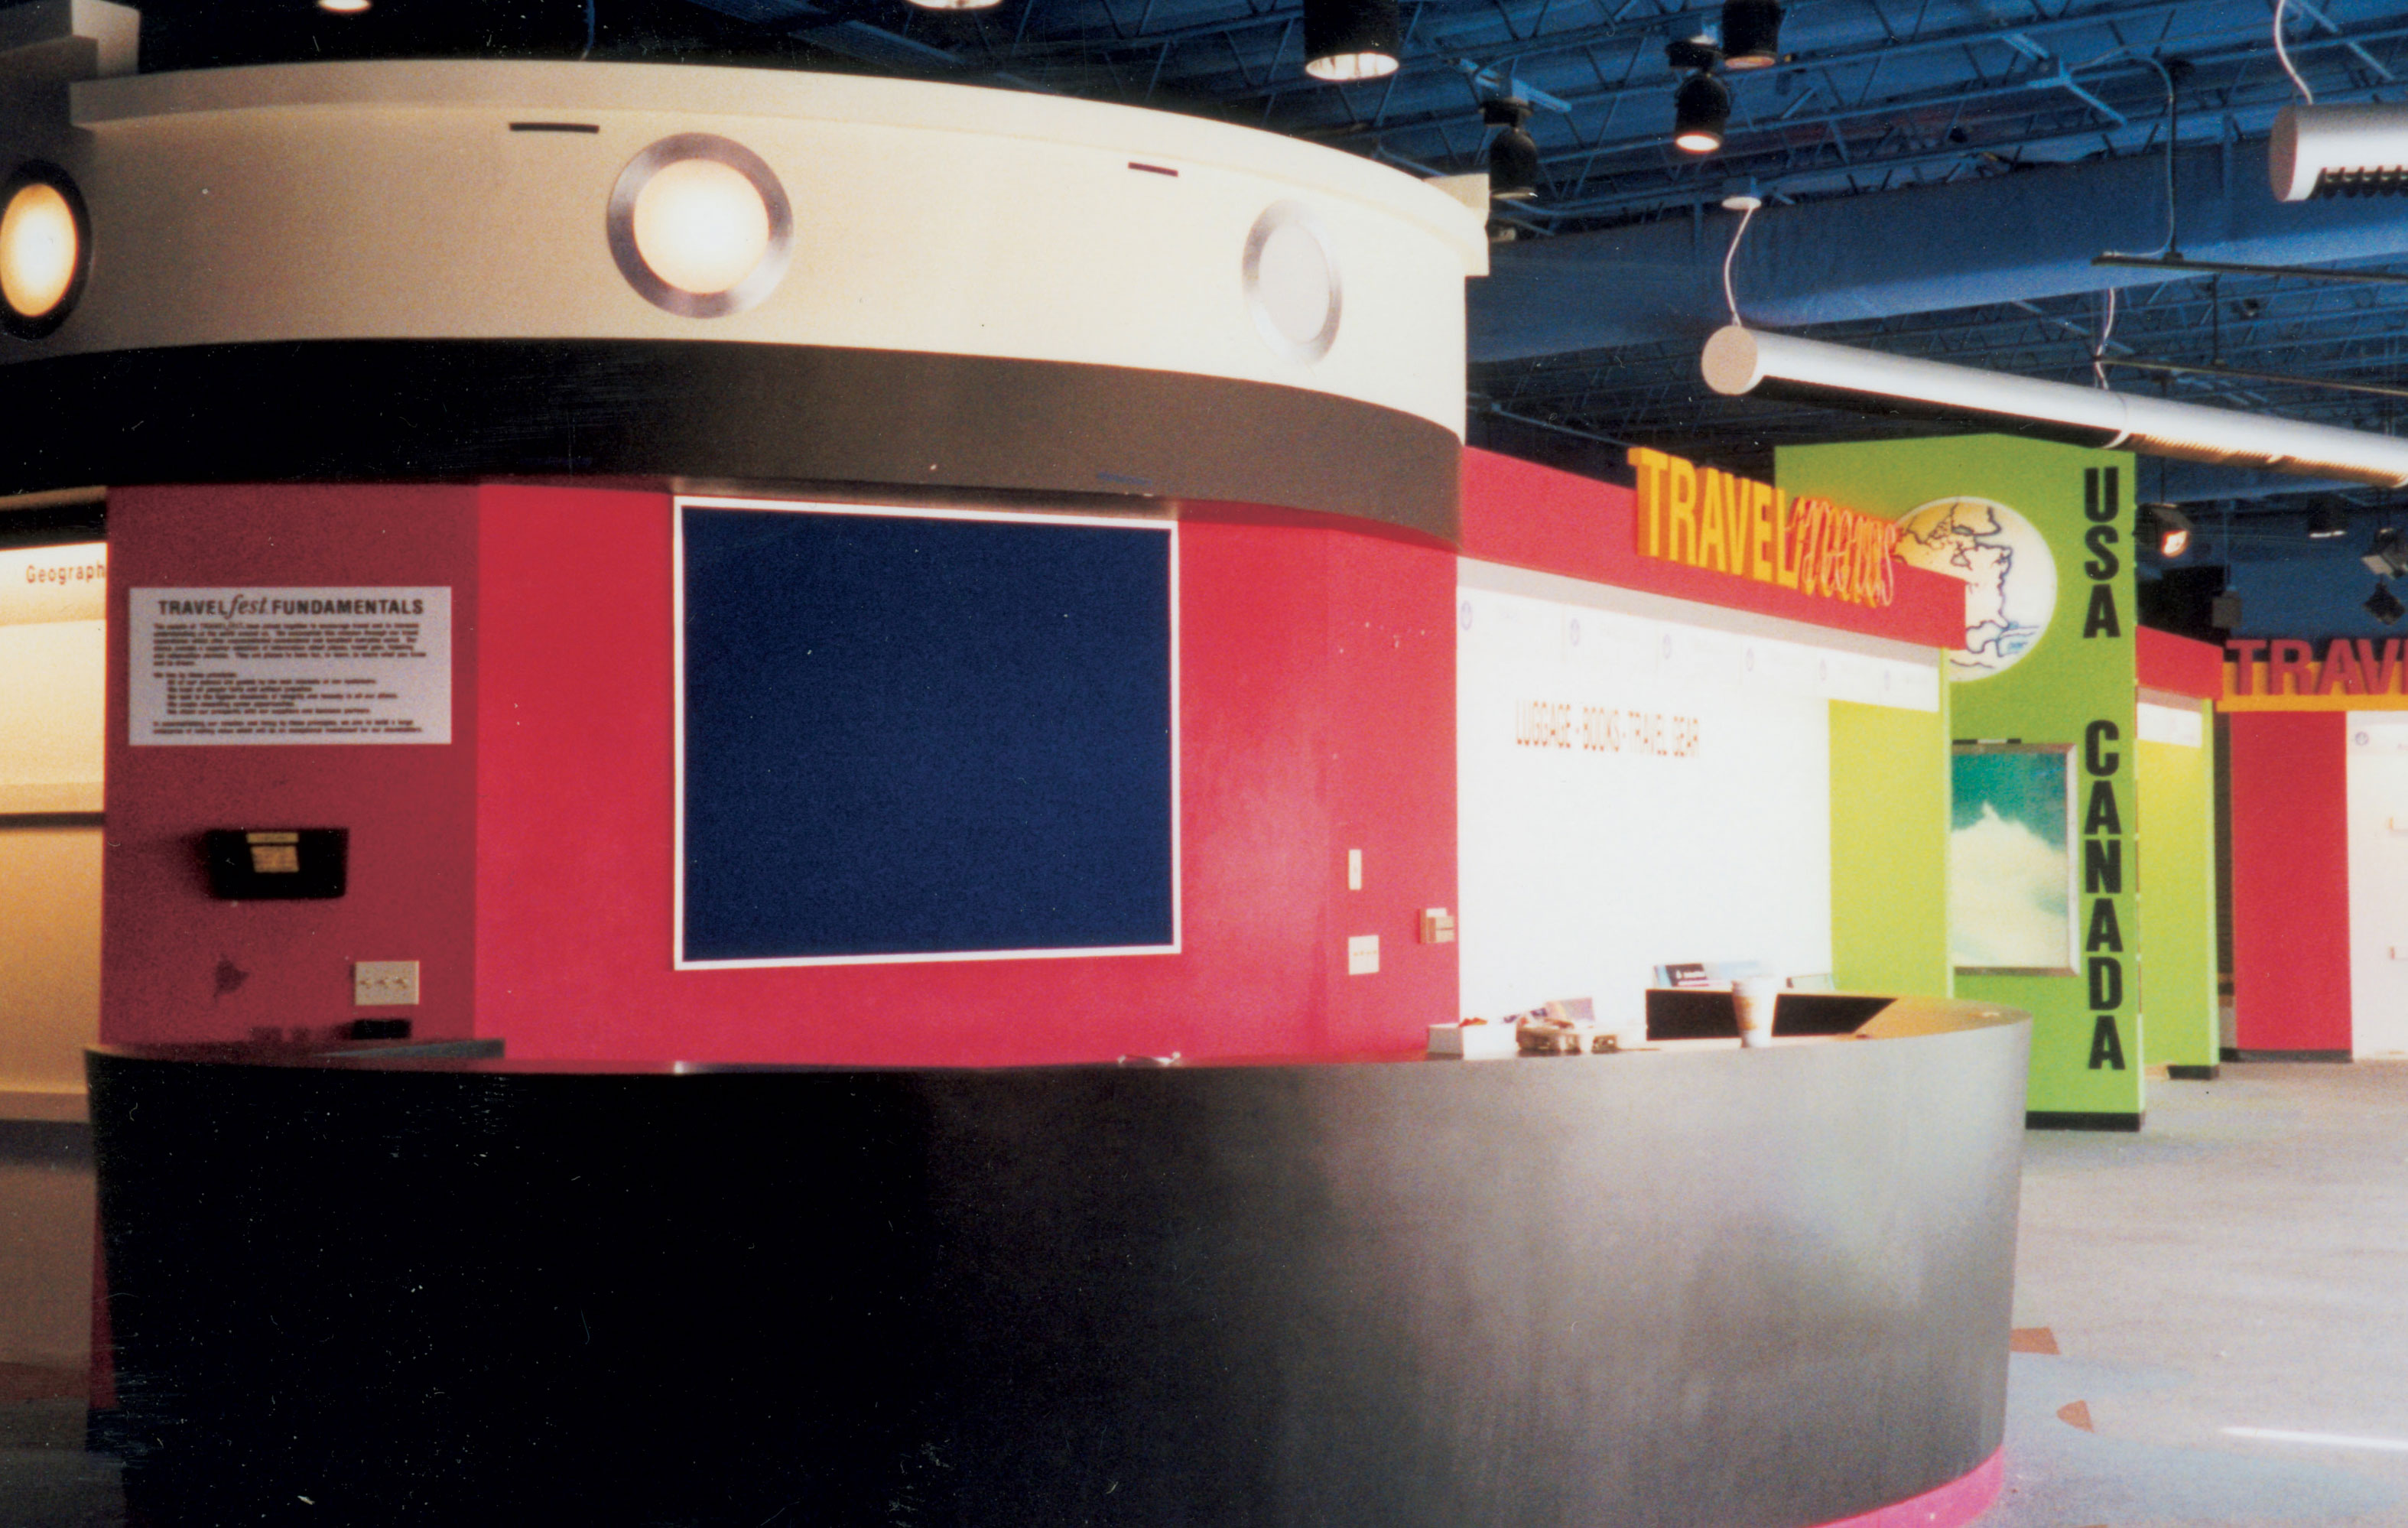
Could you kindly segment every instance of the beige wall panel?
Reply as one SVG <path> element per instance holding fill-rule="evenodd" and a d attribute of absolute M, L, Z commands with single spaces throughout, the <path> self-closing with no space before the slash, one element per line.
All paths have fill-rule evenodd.
<path fill-rule="evenodd" d="M 55 789 L 34 800 L 39 787 L 96 786 L 103 774 L 106 637 L 103 621 L 96 619 L 36 625 L 0 625 L 0 812 L 97 810 L 98 800 L 80 805 L 52 800 Z"/>
<path fill-rule="evenodd" d="M 0 1362 L 78 1368 L 89 1361 L 96 1189 L 89 1159 L 0 1154 Z"/>
<path fill-rule="evenodd" d="M 0 1092 L 78 1093 L 84 1088 L 82 1048 L 97 1042 L 99 1002 L 101 830 L 98 827 L 0 827 Z"/>
<path fill-rule="evenodd" d="M 424 63 L 274 67 L 94 82 L 77 87 L 78 116 L 93 136 L 59 151 L 92 201 L 99 259 L 76 319 L 25 353 L 318 338 L 548 338 L 704 339 L 1018 357 L 1188 372 L 1305 387 L 1462 426 L 1463 280 L 1486 263 L 1479 216 L 1442 192 L 1354 156 L 1193 118 L 962 87 L 759 71 L 645 66 Z M 795 257 L 783 281 L 757 308 L 711 320 L 679 317 L 645 302 L 617 273 L 602 234 L 609 192 L 627 160 L 659 137 L 700 130 L 738 140 L 770 164 L 795 207 Z M 1257 334 L 1240 282 L 1246 238 L 1263 209 L 1283 199 L 1311 209 L 1341 275 L 1344 314 L 1331 352 L 1310 365 L 1275 353 Z M 595 134 L 510 132 L 523 119 L 594 123 Z M 1179 170 L 1177 178 L 1129 169 L 1131 159 Z"/>

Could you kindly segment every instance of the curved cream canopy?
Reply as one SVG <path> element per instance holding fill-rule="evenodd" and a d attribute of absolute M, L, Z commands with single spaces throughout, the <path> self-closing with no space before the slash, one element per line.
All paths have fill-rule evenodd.
<path fill-rule="evenodd" d="M 52 337 L 0 347 L 5 361 L 159 348 L 331 339 L 696 339 L 1007 358 L 1141 369 L 1288 386 L 1418 417 L 1462 435 L 1463 278 L 1486 269 L 1481 218 L 1448 195 L 1369 161 L 1280 137 L 1186 117 L 1024 94 L 889 79 L 713 67 L 470 61 L 282 65 L 89 80 L 72 86 L 73 132 L 56 142 L 9 146 L 59 162 L 79 181 L 91 209 L 96 258 L 76 312 Z M 649 301 L 614 265 L 604 219 L 621 173 L 651 146 L 679 134 L 714 134 L 759 156 L 792 204 L 792 253 L 774 287 L 741 310 L 694 316 Z M 1249 239 L 1268 209 L 1285 202 L 1306 209 L 1343 293 L 1342 314 L 1326 349 L 1269 343 L 1247 288 Z"/>

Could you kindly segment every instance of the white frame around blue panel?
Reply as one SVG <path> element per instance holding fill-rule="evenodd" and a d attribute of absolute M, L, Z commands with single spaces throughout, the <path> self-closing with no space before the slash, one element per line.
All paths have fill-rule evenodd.
<path fill-rule="evenodd" d="M 673 494 L 670 506 L 673 651 L 673 826 L 671 954 L 673 969 L 681 971 L 1177 955 L 1182 951 L 1183 931 L 1180 566 L 1176 520 L 1067 513 L 1032 513 L 921 506 Z M 686 643 L 684 512 L 692 508 L 1067 526 L 1154 531 L 1168 537 L 1168 632 L 1170 942 L 1163 944 L 888 953 L 689 960 L 685 953 L 686 874 Z"/>

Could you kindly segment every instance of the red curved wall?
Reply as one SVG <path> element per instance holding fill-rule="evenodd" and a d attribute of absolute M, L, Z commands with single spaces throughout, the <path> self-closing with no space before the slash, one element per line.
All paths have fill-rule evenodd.
<path fill-rule="evenodd" d="M 1455 905 L 1454 555 L 1442 546 L 1248 507 L 1183 506 L 1180 538 L 1183 951 L 1178 956 L 681 972 L 669 968 L 672 802 L 670 512 L 666 494 L 491 484 L 483 487 L 194 487 L 125 490 L 111 497 L 113 605 L 103 1037 L 114 1042 L 246 1038 L 261 1029 L 330 1031 L 349 1021 L 351 960 L 421 959 L 420 1034 L 497 1034 L 524 1058 L 996 1064 L 1156 1055 L 1336 1054 L 1420 1048 L 1424 1025 L 1455 1017 L 1457 946 L 1416 944 L 1419 910 Z M 454 588 L 454 742 L 448 746 L 127 747 L 124 588 L 233 584 L 445 584 Z M 207 827 L 346 826 L 352 829 L 351 892 L 335 902 L 212 902 L 192 844 Z M 1380 936 L 1380 973 L 1346 974 L 1348 935 Z M 1364 851 L 1365 889 L 1346 889 L 1347 849 Z"/>

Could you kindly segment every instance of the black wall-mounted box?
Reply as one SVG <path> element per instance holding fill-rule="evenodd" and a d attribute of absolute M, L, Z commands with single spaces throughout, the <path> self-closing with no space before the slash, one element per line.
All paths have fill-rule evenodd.
<path fill-rule="evenodd" d="M 221 900 L 324 900 L 343 897 L 347 884 L 348 829 L 211 829 L 205 832 L 203 847 L 211 896 Z"/>

